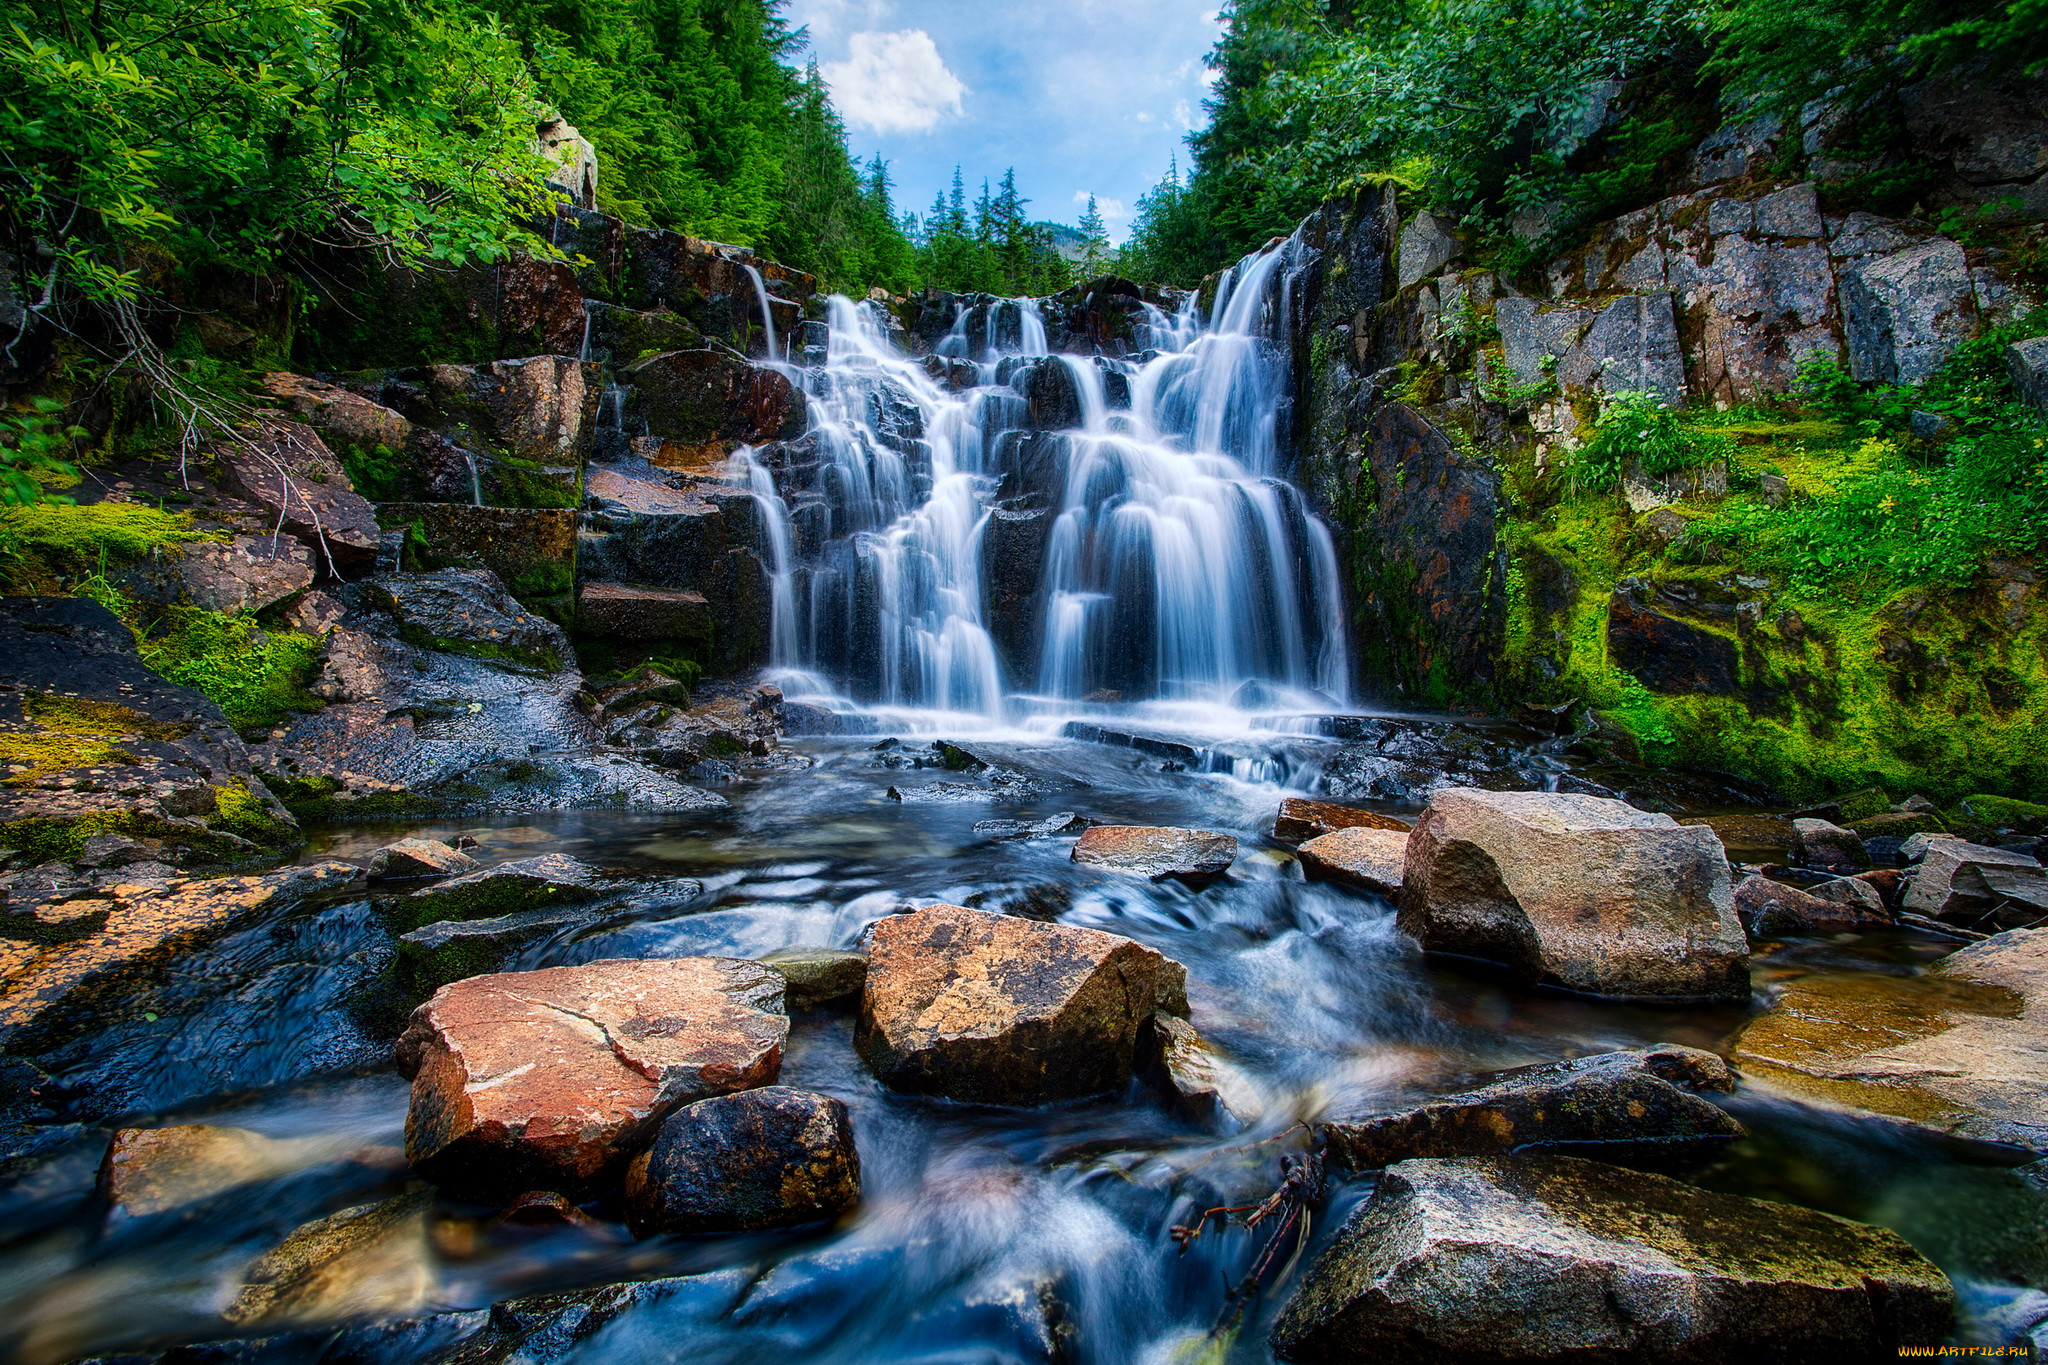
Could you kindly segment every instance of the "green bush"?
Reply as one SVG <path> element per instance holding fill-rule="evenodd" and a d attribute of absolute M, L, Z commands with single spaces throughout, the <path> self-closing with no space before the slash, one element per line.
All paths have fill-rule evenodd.
<path fill-rule="evenodd" d="M 1620 484 L 1625 469 L 1632 461 L 1647 475 L 1660 476 L 1698 467 L 1732 456 L 1736 443 L 1728 433 L 1706 427 L 1683 411 L 1665 405 L 1657 396 L 1645 393 L 1623 393 L 1613 396 L 1604 407 L 1591 439 L 1567 456 L 1562 467 L 1568 486 L 1580 494 L 1611 491 Z"/>

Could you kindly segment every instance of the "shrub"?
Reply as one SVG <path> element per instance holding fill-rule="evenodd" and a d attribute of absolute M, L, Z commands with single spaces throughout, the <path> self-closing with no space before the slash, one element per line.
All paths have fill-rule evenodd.
<path fill-rule="evenodd" d="M 1725 432 L 1704 427 L 1682 410 L 1666 406 L 1655 394 L 1623 393 L 1614 395 L 1604 407 L 1591 439 L 1566 457 L 1563 473 L 1570 487 L 1578 493 L 1605 492 L 1618 487 L 1626 467 L 1632 462 L 1648 475 L 1659 476 L 1701 466 L 1732 455 L 1736 442 Z"/>

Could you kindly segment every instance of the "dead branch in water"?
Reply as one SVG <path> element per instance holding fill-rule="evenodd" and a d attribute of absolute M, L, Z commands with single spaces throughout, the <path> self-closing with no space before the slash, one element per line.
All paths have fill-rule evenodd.
<path fill-rule="evenodd" d="M 1284 1244 L 1293 1248 L 1278 1279 L 1285 1280 L 1308 1241 L 1311 1224 L 1310 1207 L 1321 1198 L 1325 1188 L 1325 1140 L 1318 1132 L 1307 1151 L 1282 1157 L 1282 1179 L 1273 1192 L 1257 1204 L 1213 1207 L 1204 1211 L 1193 1224 L 1171 1226 L 1169 1234 L 1182 1253 L 1207 1230 L 1213 1220 L 1220 1229 L 1235 1221 L 1249 1231 L 1268 1223 L 1272 1226 L 1248 1272 L 1234 1285 L 1226 1285 L 1224 1307 L 1208 1336 L 1218 1340 L 1236 1327 L 1247 1305 L 1260 1290 Z"/>

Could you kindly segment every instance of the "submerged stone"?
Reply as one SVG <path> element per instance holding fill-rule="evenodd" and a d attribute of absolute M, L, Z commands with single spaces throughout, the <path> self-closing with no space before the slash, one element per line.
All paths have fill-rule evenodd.
<path fill-rule="evenodd" d="M 398 971 L 401 981 L 418 996 L 429 994 L 446 984 L 497 971 L 514 952 L 592 920 L 591 912 L 583 905 L 571 904 L 540 907 L 482 919 L 434 921 L 398 937 Z"/>
<path fill-rule="evenodd" d="M 1626 1153 L 1630 1159 L 1658 1160 L 1709 1154 L 1745 1135 L 1741 1124 L 1695 1091 L 1732 1091 L 1735 1080 L 1720 1057 L 1696 1049 L 1667 1045 L 1649 1049 L 1608 1053 L 1514 1070 L 1475 1090 L 1438 1097 L 1410 1110 L 1330 1121 L 1324 1125 L 1333 1160 L 1354 1169 L 1371 1169 L 1415 1157 L 1483 1156 L 1535 1148 L 1580 1149 L 1584 1155 Z"/>
<path fill-rule="evenodd" d="M 650 1148 L 633 1161 L 626 1179 L 626 1197 L 635 1227 L 642 1232 L 695 1233 L 757 1230 L 837 1218 L 857 1204 L 861 1193 L 860 1163 L 846 1106 L 837 1099 L 780 1086 L 771 1086 L 694 1102 L 663 1120 Z"/>
<path fill-rule="evenodd" d="M 244 1284 L 223 1314 L 228 1322 L 244 1329 L 276 1328 L 309 1323 L 407 1315 L 426 1307 L 438 1279 L 426 1223 L 435 1199 L 431 1190 L 419 1190 L 377 1203 L 347 1208 L 305 1225 L 248 1267 Z"/>
<path fill-rule="evenodd" d="M 1747 942 L 1735 915 L 1725 854 L 1710 828 L 1677 825 L 1669 816 L 1634 809 L 1617 800 L 1549 792 L 1496 792 L 1459 788 L 1436 792 L 1410 840 L 1399 924 L 1428 950 L 1506 963 L 1530 980 L 1597 995 L 1677 999 L 1740 999 L 1748 996 Z"/>
<path fill-rule="evenodd" d="M 1144 875 L 1156 881 L 1169 878 L 1200 879 L 1217 877 L 1227 871 L 1238 855 L 1238 841 L 1232 836 L 1205 831 L 1171 827 L 1095 826 L 1083 832 L 1071 855 L 1071 861 Z"/>
<path fill-rule="evenodd" d="M 773 1082 L 778 1073 L 789 1020 L 782 1014 L 784 979 L 759 963 L 727 958 L 697 957 L 659 960 L 613 960 L 472 978 L 444 987 L 416 1011 L 398 1046 L 400 1061 L 414 1076 L 406 1139 L 408 1157 L 422 1174 L 462 1190 L 545 1188 L 581 1192 L 621 1161 L 664 1113 L 691 1100 Z"/>
<path fill-rule="evenodd" d="M 342 1155 L 347 1146 L 328 1136 L 274 1138 L 242 1128 L 193 1124 L 150 1129 L 122 1129 L 115 1132 L 102 1169 L 100 1187 L 111 1217 L 144 1217 L 197 1203 L 237 1187 L 264 1180 Z"/>
<path fill-rule="evenodd" d="M 1273 1330 L 1273 1351 L 1283 1360 L 1337 1362 L 1415 1358 L 1455 1361 L 1619 1361 L 1697 1365 L 1743 1365 L 1756 1361 L 1892 1361 L 1906 1345 L 1938 1346 L 1949 1333 L 1955 1294 L 1945 1275 L 1893 1232 L 1788 1205 L 1703 1191 L 1671 1179 L 1566 1156 L 1529 1154 L 1511 1157 L 1405 1161 L 1391 1167 L 1310 1270 Z"/>
<path fill-rule="evenodd" d="M 1165 1012 L 1156 1012 L 1139 1038 L 1138 1071 L 1180 1111 L 1204 1123 L 1226 1117 L 1238 1123 L 1254 1123 L 1267 1106 L 1255 1083 L 1200 1036 L 1188 1020 Z"/>
<path fill-rule="evenodd" d="M 861 953 L 834 949 L 794 947 L 775 951 L 761 959 L 763 964 L 781 975 L 787 984 L 788 1003 L 791 1010 L 809 1009 L 856 995 L 862 988 L 867 974 L 867 958 Z"/>
<path fill-rule="evenodd" d="M 945 904 L 879 921 L 870 932 L 868 974 L 856 1031 L 856 1046 L 875 1073 L 893 1089 L 992 1103 L 1028 1105 L 1101 1093 L 1130 1079 L 1138 1031 L 1155 1010 L 1186 1014 L 1184 967 L 1128 938 L 1091 929 L 1032 921 Z"/>

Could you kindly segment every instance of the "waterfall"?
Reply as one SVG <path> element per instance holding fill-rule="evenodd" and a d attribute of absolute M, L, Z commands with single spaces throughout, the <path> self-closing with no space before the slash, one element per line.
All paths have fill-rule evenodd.
<path fill-rule="evenodd" d="M 1134 358 L 1049 353 L 1043 302 L 1029 299 L 959 302 L 928 367 L 893 341 L 891 320 L 873 304 L 831 299 L 825 364 L 803 372 L 812 429 L 767 463 L 746 457 L 748 480 L 769 524 L 776 667 L 821 677 L 863 703 L 1010 719 L 1099 700 L 1229 702 L 1248 681 L 1296 692 L 1307 706 L 1344 704 L 1351 668 L 1332 536 L 1283 474 L 1292 378 L 1286 341 L 1293 281 L 1310 254 L 1295 239 L 1242 260 L 1226 274 L 1206 319 L 1191 302 L 1171 313 L 1148 303 L 1133 323 Z"/>
<path fill-rule="evenodd" d="M 768 292 L 763 277 L 757 268 L 751 264 L 744 264 L 743 268 L 752 282 L 761 312 L 765 333 L 766 358 L 773 363 L 781 360 Z"/>

